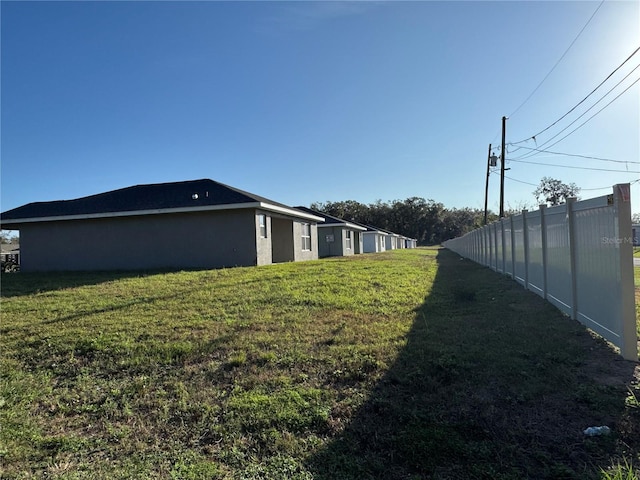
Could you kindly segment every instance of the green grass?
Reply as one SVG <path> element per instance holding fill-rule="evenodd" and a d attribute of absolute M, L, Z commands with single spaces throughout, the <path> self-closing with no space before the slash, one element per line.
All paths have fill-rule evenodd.
<path fill-rule="evenodd" d="M 640 390 L 633 380 L 633 364 L 622 361 L 607 346 L 534 295 L 505 278 L 442 249 L 417 249 L 309 262 L 197 272 L 3 275 L 0 372 L 0 478 L 194 479 L 539 478 L 603 479 L 640 463 Z M 613 435 L 586 439 L 581 432 L 587 425 L 611 425 Z"/>

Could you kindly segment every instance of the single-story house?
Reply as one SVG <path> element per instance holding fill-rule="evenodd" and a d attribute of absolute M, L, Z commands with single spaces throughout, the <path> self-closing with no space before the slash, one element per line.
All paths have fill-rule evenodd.
<path fill-rule="evenodd" d="M 384 252 L 386 249 L 386 232 L 376 227 L 368 225 L 363 225 L 368 229 L 364 232 L 362 232 L 363 242 L 363 251 L 366 253 L 373 253 Z"/>
<path fill-rule="evenodd" d="M 390 231 L 384 229 L 380 229 L 380 231 L 384 232 L 385 236 L 385 250 L 392 250 L 402 248 L 400 245 L 401 243 L 401 236 L 397 234 Z"/>
<path fill-rule="evenodd" d="M 20 230 L 21 268 L 22 272 L 76 270 L 135 270 L 175 268 L 195 269 L 261 265 L 318 258 L 317 225 L 323 218 L 209 179 L 134 186 L 71 200 L 30 203 L 0 214 L 0 224 L 3 229 Z"/>
<path fill-rule="evenodd" d="M 318 225 L 318 253 L 320 258 L 332 256 L 345 256 L 363 253 L 363 241 L 361 233 L 367 231 L 366 227 L 308 208 L 299 206 L 295 208 L 319 217 L 323 218 L 324 222 Z"/>
<path fill-rule="evenodd" d="M 416 248 L 417 246 L 417 239 L 410 238 L 406 237 L 405 240 L 405 248 Z"/>

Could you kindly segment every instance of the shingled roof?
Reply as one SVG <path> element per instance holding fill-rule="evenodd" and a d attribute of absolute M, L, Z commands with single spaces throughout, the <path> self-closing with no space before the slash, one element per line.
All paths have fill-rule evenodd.
<path fill-rule="evenodd" d="M 295 208 L 319 217 L 323 217 L 324 223 L 318 227 L 342 226 L 358 230 L 365 231 L 366 228 L 354 222 L 350 222 L 340 218 L 302 206 L 296 206 Z"/>
<path fill-rule="evenodd" d="M 30 203 L 2 213 L 0 218 L 3 228 L 23 223 L 60 220 L 168 213 L 236 208 L 261 208 L 293 216 L 319 221 L 319 217 L 302 212 L 280 203 L 223 184 L 209 179 L 169 183 L 138 185 L 71 200 Z"/>

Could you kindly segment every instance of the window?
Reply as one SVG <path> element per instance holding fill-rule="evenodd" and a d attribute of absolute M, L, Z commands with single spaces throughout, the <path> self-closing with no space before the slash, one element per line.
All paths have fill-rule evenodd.
<path fill-rule="evenodd" d="M 259 227 L 260 237 L 263 238 L 267 238 L 267 228 L 266 215 L 262 214 L 258 214 L 259 223 Z"/>
<path fill-rule="evenodd" d="M 352 231 L 348 230 L 346 232 L 346 249 L 351 250 L 352 248 Z"/>
<path fill-rule="evenodd" d="M 310 251 L 311 249 L 311 228 L 310 224 L 306 223 L 302 223 L 302 250 Z"/>

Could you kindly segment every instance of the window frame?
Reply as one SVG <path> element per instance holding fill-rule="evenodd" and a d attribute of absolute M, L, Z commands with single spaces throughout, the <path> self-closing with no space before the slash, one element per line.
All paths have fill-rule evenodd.
<path fill-rule="evenodd" d="M 267 215 L 265 214 L 258 214 L 258 229 L 260 237 L 261 238 L 268 238 L 267 223 Z"/>
<path fill-rule="evenodd" d="M 352 250 L 352 231 L 350 230 L 346 230 L 346 240 L 345 245 L 347 250 Z"/>
<path fill-rule="evenodd" d="M 312 251 L 311 233 L 312 231 L 310 223 L 301 223 L 301 229 L 302 251 Z"/>

